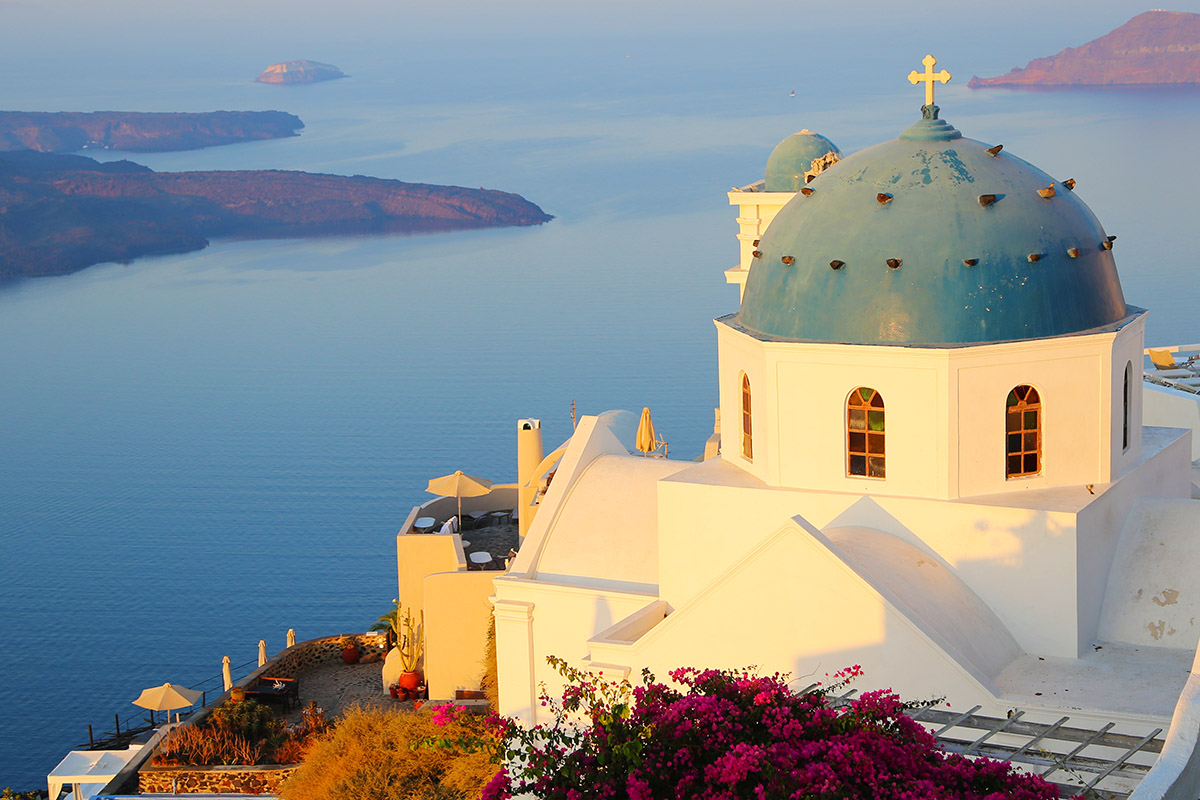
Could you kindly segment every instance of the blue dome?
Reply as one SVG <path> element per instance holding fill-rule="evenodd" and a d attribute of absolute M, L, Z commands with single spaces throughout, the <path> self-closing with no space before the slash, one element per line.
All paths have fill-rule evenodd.
<path fill-rule="evenodd" d="M 804 129 L 782 140 L 772 151 L 766 164 L 764 192 L 796 192 L 808 182 L 807 174 L 817 174 L 842 157 L 836 145 L 826 137 Z"/>
<path fill-rule="evenodd" d="M 1097 219 L 1071 188 L 1004 150 L 993 154 L 984 143 L 965 138 L 932 111 L 896 139 L 853 154 L 823 172 L 781 210 L 762 237 L 747 280 L 738 321 L 743 328 L 774 338 L 844 343 L 953 345 L 1053 337 L 1114 325 L 1128 314 L 1108 237 Z"/>

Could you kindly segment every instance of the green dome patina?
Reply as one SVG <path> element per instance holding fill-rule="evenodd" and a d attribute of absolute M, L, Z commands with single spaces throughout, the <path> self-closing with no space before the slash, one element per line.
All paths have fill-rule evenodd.
<path fill-rule="evenodd" d="M 842 157 L 836 145 L 827 138 L 804 129 L 782 140 L 774 149 L 768 159 L 766 166 L 764 192 L 796 192 L 806 184 L 806 173 L 819 173 L 831 162 Z"/>
<path fill-rule="evenodd" d="M 925 117 L 893 140 L 850 155 L 817 177 L 781 211 L 764 234 L 751 267 L 737 321 L 745 329 L 774 338 L 842 343 L 956 345 L 1061 336 L 1113 325 L 1128 314 L 1108 237 L 1097 218 L 1069 187 L 1019 158 L 964 137 L 929 106 Z"/>

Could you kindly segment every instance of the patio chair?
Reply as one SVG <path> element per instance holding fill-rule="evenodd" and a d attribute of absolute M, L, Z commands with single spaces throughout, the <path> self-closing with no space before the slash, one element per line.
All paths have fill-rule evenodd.
<path fill-rule="evenodd" d="M 1191 369 L 1191 364 L 1196 360 L 1196 356 L 1190 357 L 1182 364 L 1175 362 L 1173 357 L 1167 349 L 1149 349 L 1148 353 L 1154 366 L 1156 375 L 1165 378 L 1173 378 L 1196 377 L 1196 372 Z"/>

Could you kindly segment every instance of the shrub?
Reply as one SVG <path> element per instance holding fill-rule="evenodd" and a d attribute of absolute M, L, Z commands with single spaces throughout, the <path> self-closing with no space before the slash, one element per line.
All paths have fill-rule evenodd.
<path fill-rule="evenodd" d="M 267 738 L 278 732 L 280 726 L 269 708 L 253 700 L 248 699 L 240 701 L 231 700 L 214 709 L 207 721 L 207 726 L 256 741 Z"/>
<path fill-rule="evenodd" d="M 842 680 L 822 691 L 793 694 L 782 675 L 760 676 L 751 671 L 679 669 L 670 674 L 678 689 L 658 682 L 646 671 L 640 685 L 608 681 L 572 668 L 558 658 L 549 660 L 568 681 L 561 702 L 542 697 L 554 721 L 528 729 L 496 717 L 481 726 L 443 707 L 435 712 L 471 734 L 447 733 L 435 742 L 454 750 L 490 755 L 506 764 L 484 791 L 484 800 L 530 792 L 543 800 L 640 800 L 681 797 L 715 800 L 750 798 L 845 798 L 955 800 L 1047 800 L 1058 796 L 1057 788 L 1036 776 L 1018 773 L 1008 764 L 987 759 L 970 759 L 938 750 L 933 735 L 903 712 L 911 708 L 889 691 L 867 692 L 840 708 L 830 702 L 828 692 L 844 685 Z M 849 680 L 860 672 L 853 668 L 835 676 Z"/>
<path fill-rule="evenodd" d="M 289 726 L 274 718 L 268 708 L 252 700 L 230 701 L 215 709 L 207 719 L 196 725 L 185 725 L 172 730 L 157 748 L 152 762 L 157 765 L 221 765 L 277 763 L 297 763 L 302 759 L 311 737 L 325 731 L 329 726 L 324 711 L 312 702 L 302 711 L 300 723 Z"/>
<path fill-rule="evenodd" d="M 428 711 L 412 712 L 351 707 L 331 731 L 316 737 L 296 773 L 280 786 L 277 794 L 287 800 L 475 800 L 498 769 L 484 753 L 458 753 L 430 748 L 415 749 L 416 744 L 438 732 Z M 449 730 L 456 736 L 467 734 L 468 729 L 453 723 Z"/>
<path fill-rule="evenodd" d="M 170 731 L 156 749 L 153 759 L 155 765 L 212 765 L 257 764 L 263 753 L 264 745 L 263 741 L 253 741 L 227 729 L 210 726 L 184 725 Z"/>

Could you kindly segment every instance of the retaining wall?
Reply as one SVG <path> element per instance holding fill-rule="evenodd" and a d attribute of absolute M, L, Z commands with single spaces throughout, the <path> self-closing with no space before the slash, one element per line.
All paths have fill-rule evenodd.
<path fill-rule="evenodd" d="M 261 794 L 275 792 L 281 783 L 296 771 L 297 765 L 267 765 L 263 766 L 150 766 L 141 768 L 138 778 L 138 792 L 142 794 L 155 793 L 182 793 Z"/>

